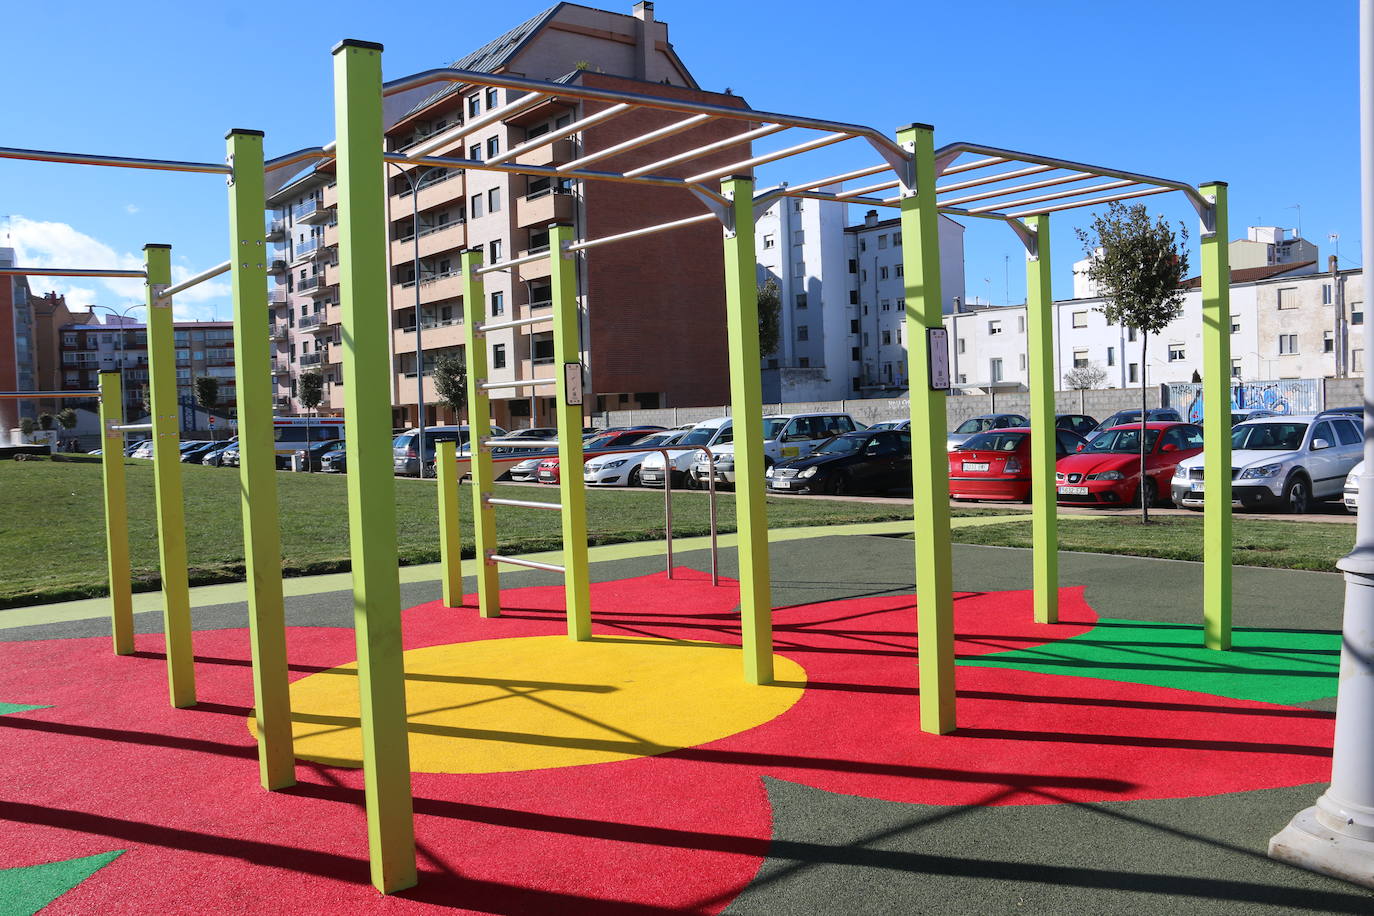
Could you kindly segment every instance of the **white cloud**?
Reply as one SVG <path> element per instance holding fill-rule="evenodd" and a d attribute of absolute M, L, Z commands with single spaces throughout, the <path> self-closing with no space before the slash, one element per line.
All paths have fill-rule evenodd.
<path fill-rule="evenodd" d="M 10 222 L 10 245 L 15 249 L 17 263 L 23 266 L 103 269 L 141 270 L 144 264 L 140 254 L 122 252 L 66 223 L 34 221 L 22 216 L 13 216 Z M 34 278 L 30 285 L 38 295 L 51 289 L 67 297 L 69 305 L 76 307 L 92 304 L 107 306 L 123 311 L 132 303 L 142 302 L 145 297 L 144 280 L 132 278 L 104 278 L 94 281 L 100 285 L 92 288 L 88 281 L 53 278 Z M 177 296 L 174 303 L 174 315 L 179 320 L 208 320 L 215 317 L 215 304 L 227 304 L 231 289 L 229 283 L 211 280 L 203 283 Z M 175 263 L 172 267 L 172 282 L 181 282 L 200 272 L 187 265 Z M 130 213 L 138 209 L 130 204 Z"/>
<path fill-rule="evenodd" d="M 139 213 L 139 208 L 134 204 L 130 203 L 125 206 L 126 213 L 132 214 L 130 215 Z"/>

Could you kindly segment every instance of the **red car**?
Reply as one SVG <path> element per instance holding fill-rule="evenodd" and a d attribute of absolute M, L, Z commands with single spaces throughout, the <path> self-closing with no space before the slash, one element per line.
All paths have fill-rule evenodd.
<path fill-rule="evenodd" d="M 976 434 L 948 454 L 951 498 L 968 500 L 1031 501 L 1030 427 L 1013 427 Z M 1067 429 L 1055 429 L 1056 459 L 1073 454 L 1086 445 L 1086 439 Z"/>
<path fill-rule="evenodd" d="M 664 428 L 660 426 L 644 426 L 625 430 L 620 430 L 588 440 L 584 443 L 584 459 L 589 459 L 599 454 L 604 450 L 626 448 L 653 432 L 661 432 Z M 548 484 L 558 484 L 560 480 L 559 466 L 561 460 L 555 455 L 541 461 L 537 467 L 535 477 L 538 482 Z"/>
<path fill-rule="evenodd" d="M 1057 502 L 1066 504 L 1137 505 L 1140 497 L 1140 423 L 1112 427 L 1102 432 L 1081 451 L 1058 460 L 1056 476 Z M 1152 504 L 1158 501 L 1160 494 L 1170 494 L 1170 482 L 1176 466 L 1181 460 L 1201 453 L 1203 448 L 1203 432 L 1201 427 L 1193 424 L 1172 422 L 1151 422 L 1146 424 L 1146 479 L 1144 485 L 1145 499 Z"/>

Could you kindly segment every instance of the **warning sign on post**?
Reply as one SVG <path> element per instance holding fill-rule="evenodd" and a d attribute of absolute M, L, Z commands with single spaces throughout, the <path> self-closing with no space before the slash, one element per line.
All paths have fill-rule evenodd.
<path fill-rule="evenodd" d="M 566 363 L 564 367 L 565 377 L 565 403 L 569 406 L 582 406 L 583 402 L 582 369 L 580 363 Z"/>
<path fill-rule="evenodd" d="M 927 332 L 928 346 L 929 384 L 931 389 L 948 391 L 951 386 L 948 343 L 948 331 L 944 328 L 929 328 Z"/>

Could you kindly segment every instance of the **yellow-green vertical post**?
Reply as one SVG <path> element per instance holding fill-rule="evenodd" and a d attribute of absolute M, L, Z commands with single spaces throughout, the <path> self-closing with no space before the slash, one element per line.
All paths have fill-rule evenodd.
<path fill-rule="evenodd" d="M 346 39 L 333 48 L 334 62 L 341 310 L 350 542 L 364 772 L 372 884 L 386 894 L 417 883 L 400 605 L 394 475 L 391 448 L 391 371 L 385 186 L 380 44 Z"/>
<path fill-rule="evenodd" d="M 263 134 L 258 131 L 235 129 L 226 136 L 228 160 L 234 171 L 229 183 L 231 290 L 234 320 L 236 398 L 239 418 L 239 475 L 246 578 L 249 584 L 248 613 L 261 786 L 271 790 L 295 785 L 294 756 L 287 661 L 278 502 L 273 429 L 267 282 L 268 257 L 264 231 L 265 194 L 263 164 Z"/>
<path fill-rule="evenodd" d="M 583 386 L 576 279 L 576 254 L 565 249 L 573 240 L 573 227 L 566 224 L 553 224 L 549 228 L 555 364 L 558 368 L 556 418 L 559 446 L 561 519 L 568 636 L 576 641 L 591 638 L 590 594 L 585 491 L 582 470 L 584 461 L 581 434 L 583 426 Z"/>
<path fill-rule="evenodd" d="M 943 327 L 938 215 L 936 202 L 933 128 L 928 125 L 912 125 L 897 132 L 899 142 L 912 158 L 911 173 L 907 176 L 900 202 L 909 365 L 916 576 L 918 610 L 920 728 L 939 735 L 955 729 L 955 674 L 948 464 L 946 445 L 946 392 L 930 388 L 930 339 L 926 331 Z"/>
<path fill-rule="evenodd" d="M 1058 623 L 1058 571 L 1055 467 L 1056 461 L 1056 428 L 1053 341 L 1053 299 L 1051 282 L 1050 221 L 1048 214 L 1039 214 L 1025 220 L 1034 238 L 1034 251 L 1027 254 L 1027 345 L 1030 396 L 1031 442 L 1031 479 L 1033 567 L 1033 615 L 1037 623 Z"/>
<path fill-rule="evenodd" d="M 773 682 L 772 619 L 768 523 L 765 498 L 760 351 L 758 319 L 753 179 L 736 175 L 723 181 L 724 195 L 730 199 L 729 218 L 724 241 L 724 262 L 732 420 L 736 486 L 736 503 L 741 625 L 746 682 L 757 684 Z"/>
<path fill-rule="evenodd" d="M 491 432 L 489 396 L 481 386 L 488 380 L 488 343 L 480 327 L 485 318 L 485 288 L 479 270 L 481 266 L 481 249 L 469 249 L 461 255 L 463 279 L 470 452 L 470 475 L 473 509 L 474 546 L 477 569 L 478 603 L 480 617 L 494 618 L 500 616 L 500 595 L 499 570 L 489 557 L 496 552 L 495 511 L 486 501 L 493 495 L 494 475 L 491 449 L 484 444 Z"/>
<path fill-rule="evenodd" d="M 1200 193 L 1213 204 L 1211 225 L 1204 228 L 1201 240 L 1203 382 L 1204 428 L 1204 643 L 1210 649 L 1230 649 L 1231 645 L 1232 589 L 1232 521 L 1231 434 L 1229 421 L 1231 364 L 1227 184 L 1219 181 L 1200 186 Z"/>
<path fill-rule="evenodd" d="M 99 375 L 99 391 L 104 511 L 113 646 L 115 655 L 128 655 L 134 652 L 131 575 L 128 530 L 127 495 L 123 433 L 118 427 L 124 424 L 121 369 L 102 371 Z"/>
<path fill-rule="evenodd" d="M 147 338 L 154 475 L 165 642 L 170 698 L 173 707 L 182 708 L 196 704 L 196 692 L 188 579 L 182 473 L 179 449 L 179 404 L 176 373 L 172 300 L 161 295 L 170 285 L 171 250 L 169 245 L 148 245 L 144 247 L 148 313 Z"/>
<path fill-rule="evenodd" d="M 452 608 L 462 607 L 463 583 L 461 564 L 460 489 L 457 462 L 457 443 L 453 441 L 442 441 L 437 444 L 438 503 L 439 513 L 442 599 L 444 606 Z"/>

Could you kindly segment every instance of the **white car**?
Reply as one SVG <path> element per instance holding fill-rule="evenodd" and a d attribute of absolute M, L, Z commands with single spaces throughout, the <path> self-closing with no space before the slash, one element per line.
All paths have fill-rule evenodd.
<path fill-rule="evenodd" d="M 1317 414 L 1266 417 L 1240 423 L 1232 429 L 1232 505 L 1236 508 L 1261 508 L 1298 513 L 1306 512 L 1314 500 L 1340 499 L 1347 476 L 1363 457 L 1363 436 L 1360 418 L 1343 412 L 1329 411 Z M 1204 455 L 1196 455 L 1179 462 L 1171 486 L 1174 503 L 1182 508 L 1201 509 L 1204 499 Z"/>
<path fill-rule="evenodd" d="M 662 459 L 661 453 L 647 451 L 633 454 L 607 454 L 589 459 L 584 466 L 584 483 L 591 486 L 641 486 L 642 463 L 652 455 Z M 647 446 L 662 446 L 674 444 L 687 434 L 682 431 L 667 431 L 646 436 L 630 447 Z"/>
<path fill-rule="evenodd" d="M 1348 474 L 1343 489 L 1343 503 L 1347 511 L 1351 513 L 1357 513 L 1358 509 L 1359 478 L 1364 472 L 1364 462 L 1360 461 Z"/>
<path fill-rule="evenodd" d="M 699 448 L 670 451 L 671 468 L 665 472 L 664 456 L 658 452 L 648 455 L 640 465 L 640 481 L 643 486 L 661 487 L 665 485 L 665 477 L 671 472 L 673 486 L 696 486 L 698 482 L 692 473 L 695 463 L 702 454 Z M 733 441 L 732 420 L 728 417 L 720 417 L 699 422 L 689 429 L 677 444 L 681 446 L 704 446 L 709 447 Z"/>
<path fill-rule="evenodd" d="M 863 428 L 846 413 L 800 413 L 765 416 L 763 420 L 765 469 L 780 461 L 806 457 L 817 447 L 835 436 Z M 728 484 L 735 483 L 733 444 L 712 445 L 711 450 L 715 457 L 714 466 L 717 481 Z M 698 483 L 705 481 L 711 473 L 710 463 L 705 456 L 699 456 L 695 462 L 694 473 Z"/>

